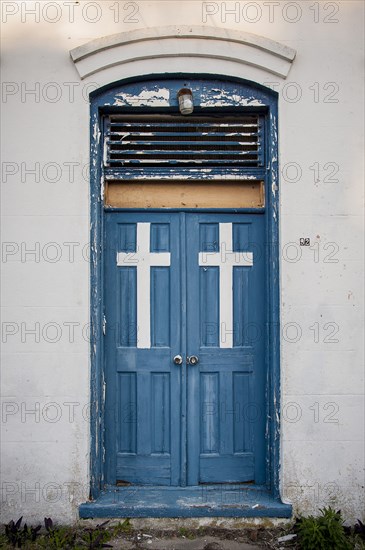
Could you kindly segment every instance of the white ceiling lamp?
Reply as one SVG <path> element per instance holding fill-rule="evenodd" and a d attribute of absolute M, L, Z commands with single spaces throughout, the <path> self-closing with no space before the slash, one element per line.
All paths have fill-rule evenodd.
<path fill-rule="evenodd" d="M 194 108 L 192 91 L 190 89 L 186 88 L 181 88 L 183 89 L 180 89 L 177 95 L 178 96 L 179 106 L 180 113 L 183 115 L 187 115 L 192 113 Z"/>

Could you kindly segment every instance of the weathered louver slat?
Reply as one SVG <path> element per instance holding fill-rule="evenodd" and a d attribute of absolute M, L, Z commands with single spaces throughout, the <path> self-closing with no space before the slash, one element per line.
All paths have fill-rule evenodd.
<path fill-rule="evenodd" d="M 180 117 L 167 117 L 159 119 L 155 117 L 126 117 L 119 115 L 110 115 L 106 122 L 104 163 L 106 167 L 115 168 L 134 165 L 156 167 L 199 165 L 203 166 L 260 167 L 264 165 L 263 130 L 261 117 L 257 115 L 211 118 L 213 117 L 189 117 L 188 119 Z"/>

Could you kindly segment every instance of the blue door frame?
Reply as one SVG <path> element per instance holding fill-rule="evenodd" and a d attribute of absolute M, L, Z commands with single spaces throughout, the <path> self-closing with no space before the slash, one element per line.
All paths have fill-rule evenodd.
<path fill-rule="evenodd" d="M 288 517 L 291 513 L 291 507 L 280 503 L 279 478 L 280 392 L 279 282 L 278 192 L 277 94 L 271 90 L 245 80 L 209 75 L 180 74 L 146 75 L 137 79 L 124 80 L 91 94 L 91 126 L 90 130 L 91 152 L 91 306 L 91 415 L 91 478 L 90 495 L 91 501 L 80 506 L 80 517 L 113 515 L 187 516 L 194 515 L 277 516 Z M 269 244 L 266 255 L 267 271 L 271 276 L 266 278 L 267 318 L 266 389 L 267 400 L 266 407 L 266 480 L 258 489 L 266 504 L 253 510 L 244 507 L 239 510 L 231 507 L 224 511 L 218 507 L 208 510 L 182 510 L 167 504 L 169 499 L 160 494 L 140 491 L 140 499 L 162 499 L 165 504 L 155 514 L 149 506 L 128 507 L 118 512 L 112 507 L 102 509 L 102 501 L 111 489 L 106 485 L 104 455 L 104 407 L 105 361 L 103 345 L 104 300 L 103 289 L 104 285 L 103 262 L 104 207 L 103 203 L 101 138 L 103 129 L 102 118 L 105 113 L 176 113 L 178 108 L 177 91 L 185 85 L 193 88 L 194 98 L 199 106 L 199 96 L 214 105 L 217 89 L 221 90 L 227 106 L 223 110 L 230 112 L 239 110 L 260 112 L 265 115 L 266 145 L 265 143 L 266 167 L 251 177 L 265 181 L 265 244 Z M 120 91 L 136 97 L 146 88 L 157 90 L 156 86 L 168 86 L 172 92 L 169 107 L 136 107 L 133 103 L 120 107 Z M 205 107 L 199 111 L 206 114 L 218 111 L 213 107 Z M 250 209 L 228 210 L 228 212 L 253 213 Z M 101 506 L 93 513 L 93 504 L 97 507 L 98 501 Z M 260 501 L 258 492 L 254 497 L 255 501 Z M 201 178 L 207 177 L 202 171 Z"/>

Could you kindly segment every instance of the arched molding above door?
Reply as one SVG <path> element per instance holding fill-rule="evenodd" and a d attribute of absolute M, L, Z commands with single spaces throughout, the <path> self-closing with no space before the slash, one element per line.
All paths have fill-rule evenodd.
<path fill-rule="evenodd" d="M 242 78 L 264 84 L 274 77 L 282 79 L 286 78 L 296 54 L 295 50 L 285 45 L 255 34 L 205 26 L 170 26 L 143 29 L 102 37 L 71 50 L 70 54 L 81 80 L 93 78 L 101 86 L 125 78 L 132 78 L 142 74 L 186 72 L 186 68 L 194 67 L 194 72 L 215 73 L 232 77 Z"/>

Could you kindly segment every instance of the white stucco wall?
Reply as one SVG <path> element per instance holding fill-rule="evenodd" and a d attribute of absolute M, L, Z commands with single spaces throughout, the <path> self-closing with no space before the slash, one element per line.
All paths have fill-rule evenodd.
<path fill-rule="evenodd" d="M 133 2 L 2 2 L 2 337 L 2 398 L 1 446 L 2 522 L 22 516 L 30 521 L 48 516 L 68 523 L 77 517 L 77 505 L 87 497 L 89 484 L 89 353 L 88 334 L 89 312 L 89 190 L 87 174 L 89 151 L 89 91 L 111 80 L 144 73 L 186 70 L 189 60 L 176 58 L 118 66 L 81 81 L 68 52 L 92 39 L 119 32 L 170 25 L 203 25 L 259 34 L 298 50 L 287 80 L 256 68 L 224 64 L 227 71 L 274 87 L 280 92 L 279 121 L 281 222 L 282 422 L 280 474 L 284 501 L 293 502 L 296 511 L 309 514 L 331 501 L 351 521 L 362 515 L 364 487 L 363 434 L 363 231 L 363 122 L 362 69 L 363 3 L 358 1 L 316 2 L 213 2 L 141 1 Z M 220 64 L 200 59 L 191 67 L 196 73 L 216 71 Z M 299 247 L 299 239 L 309 236 L 312 247 Z"/>

